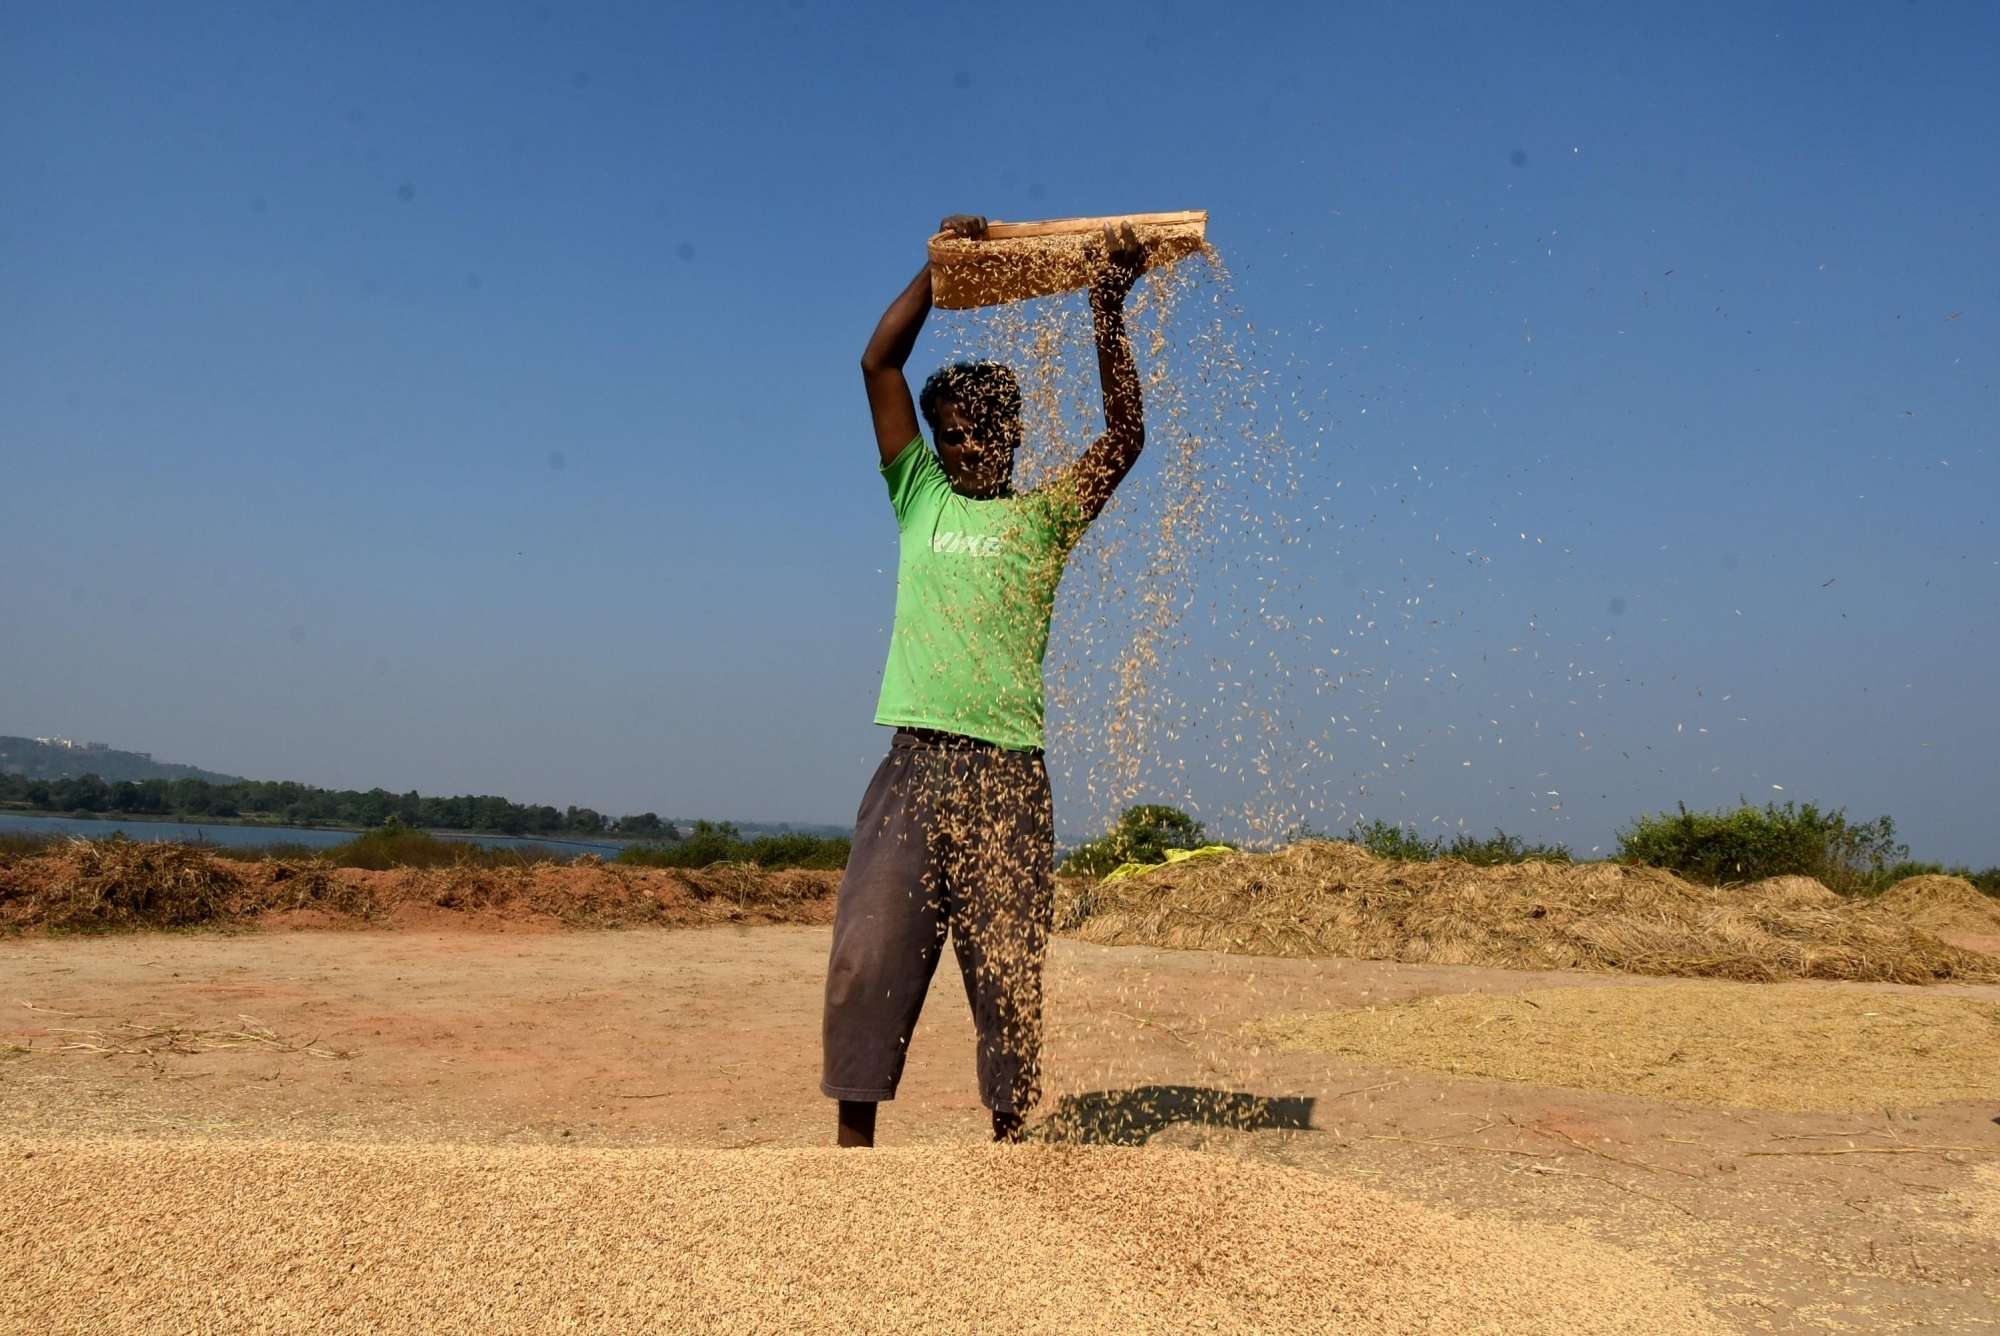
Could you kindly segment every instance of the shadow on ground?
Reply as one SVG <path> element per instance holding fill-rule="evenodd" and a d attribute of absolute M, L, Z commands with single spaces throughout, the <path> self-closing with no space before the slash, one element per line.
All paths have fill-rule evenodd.
<path fill-rule="evenodd" d="M 1314 1099 L 1310 1097 L 1280 1097 L 1186 1085 L 1152 1085 L 1062 1096 L 1056 1109 L 1032 1131 L 1036 1140 L 1061 1143 L 1140 1145 L 1171 1126 L 1182 1124 L 1239 1131 L 1310 1130 Z"/>

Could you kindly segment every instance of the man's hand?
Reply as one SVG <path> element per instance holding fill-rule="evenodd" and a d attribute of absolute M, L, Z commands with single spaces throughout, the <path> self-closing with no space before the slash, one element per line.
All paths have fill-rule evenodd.
<path fill-rule="evenodd" d="M 982 216 L 960 214 L 946 217 L 939 223 L 938 232 L 965 240 L 980 241 L 985 239 L 988 224 L 986 218 Z"/>
<path fill-rule="evenodd" d="M 1104 263 L 1092 284 L 1091 293 L 1094 302 L 1120 307 L 1144 269 L 1145 259 L 1144 247 L 1130 223 L 1124 222 L 1114 228 L 1108 224 L 1103 230 L 1102 240 Z"/>

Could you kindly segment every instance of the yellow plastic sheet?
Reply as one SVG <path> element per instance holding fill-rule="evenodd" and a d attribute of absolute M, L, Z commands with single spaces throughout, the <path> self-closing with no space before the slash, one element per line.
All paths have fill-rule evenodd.
<path fill-rule="evenodd" d="M 1160 863 L 1147 863 L 1127 862 L 1113 869 L 1102 878 L 1100 884 L 1122 880 L 1191 859 L 1237 852 L 1231 845 L 1214 844 L 1193 849 L 1165 849 L 1165 861 Z"/>

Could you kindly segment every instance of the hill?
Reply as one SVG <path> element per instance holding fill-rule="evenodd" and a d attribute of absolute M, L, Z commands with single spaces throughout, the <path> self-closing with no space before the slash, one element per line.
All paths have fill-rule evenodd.
<path fill-rule="evenodd" d="M 196 779 L 213 784 L 243 783 L 242 777 L 212 772 L 192 766 L 154 761 L 150 753 L 120 750 L 101 743 L 0 735 L 0 775 L 13 775 L 32 780 L 57 780 L 94 774 L 108 783 L 127 781 Z"/>

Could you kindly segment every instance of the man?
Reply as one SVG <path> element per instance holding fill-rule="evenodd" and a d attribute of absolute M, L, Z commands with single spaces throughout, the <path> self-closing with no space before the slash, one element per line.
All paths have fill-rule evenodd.
<path fill-rule="evenodd" d="M 928 264 L 884 313 L 861 360 L 882 468 L 901 531 L 897 608 L 876 721 L 898 730 L 861 803 L 852 854 L 840 888 L 826 992 L 822 1091 L 838 1101 L 838 1145 L 873 1146 L 877 1103 L 895 1097 L 909 1042 L 948 932 L 952 940 L 976 1023 L 979 1091 L 998 1141 L 1020 1141 L 1025 1116 L 1039 1098 L 1042 974 L 1053 902 L 1053 814 L 1043 756 L 1043 660 L 1056 590 L 1068 553 L 1139 457 L 1144 441 L 1140 384 L 1124 322 L 1124 302 L 1143 267 L 1143 250 L 1129 223 L 1103 234 L 1103 265 L 1090 290 L 1106 430 L 1069 469 L 1041 489 L 1015 494 L 1011 477 L 1023 430 L 1019 385 L 1010 369 L 995 363 L 958 363 L 929 377 L 920 399 L 937 451 L 923 439 L 903 369 L 932 305 Z M 954 215 L 939 230 L 972 240 L 984 238 L 985 219 Z"/>

